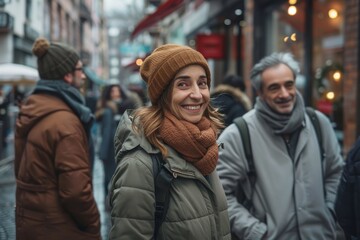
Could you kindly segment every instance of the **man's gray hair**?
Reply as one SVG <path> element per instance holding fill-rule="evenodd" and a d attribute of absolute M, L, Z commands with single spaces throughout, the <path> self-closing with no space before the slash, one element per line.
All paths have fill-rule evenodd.
<path fill-rule="evenodd" d="M 291 53 L 279 52 L 275 52 L 268 56 L 267 56 L 260 60 L 260 62 L 255 65 L 251 71 L 250 76 L 252 84 L 258 92 L 259 91 L 261 90 L 262 80 L 262 73 L 267 69 L 276 66 L 280 64 L 284 64 L 290 68 L 293 73 L 295 80 L 297 75 L 300 71 L 300 67 L 298 62 L 294 59 L 292 54 Z"/>

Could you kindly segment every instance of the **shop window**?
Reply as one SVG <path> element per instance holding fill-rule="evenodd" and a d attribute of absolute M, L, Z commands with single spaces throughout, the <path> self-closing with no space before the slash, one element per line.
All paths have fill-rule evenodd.
<path fill-rule="evenodd" d="M 344 0 L 337 0 L 329 1 L 317 0 L 313 2 L 314 12 L 312 19 L 313 25 L 313 58 L 314 86 L 315 90 L 313 95 L 314 105 L 331 119 L 338 134 L 341 134 L 343 127 L 343 107 L 343 88 L 344 74 L 343 70 L 344 40 Z"/>

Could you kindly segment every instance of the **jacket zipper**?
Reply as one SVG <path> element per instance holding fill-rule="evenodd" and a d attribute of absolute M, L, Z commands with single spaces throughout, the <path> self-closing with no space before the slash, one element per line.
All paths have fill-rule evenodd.
<path fill-rule="evenodd" d="M 195 175 L 191 173 L 178 170 L 179 169 L 172 169 L 169 171 L 171 171 L 174 178 L 177 178 L 179 176 L 187 178 L 195 178 Z"/>
<path fill-rule="evenodd" d="M 193 179 L 195 179 L 199 181 L 206 186 L 206 188 L 212 191 L 208 181 L 204 179 L 198 178 L 195 177 L 195 174 L 190 172 L 182 171 L 178 169 L 173 169 L 169 170 L 171 171 L 174 178 L 177 178 L 179 176 L 186 178 Z"/>

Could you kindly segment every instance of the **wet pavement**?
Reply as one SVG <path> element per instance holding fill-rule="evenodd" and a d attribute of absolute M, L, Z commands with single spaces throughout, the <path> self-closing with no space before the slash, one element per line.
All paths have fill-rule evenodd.
<path fill-rule="evenodd" d="M 15 198 L 15 182 L 12 157 L 0 160 L 0 195 L 1 193 L 0 201 L 0 240 L 6 240 L 15 239 L 15 220 L 14 216 Z"/>
<path fill-rule="evenodd" d="M 15 240 L 15 218 L 14 214 L 15 204 L 15 187 L 16 189 L 14 171 L 13 156 L 8 156 L 10 157 L 0 159 L 0 240 Z M 94 195 L 100 212 L 102 225 L 101 229 L 102 240 L 108 239 L 108 233 L 110 225 L 109 213 L 105 209 L 103 178 L 103 167 L 102 162 L 96 157 L 94 164 L 93 181 L 94 191 Z"/>

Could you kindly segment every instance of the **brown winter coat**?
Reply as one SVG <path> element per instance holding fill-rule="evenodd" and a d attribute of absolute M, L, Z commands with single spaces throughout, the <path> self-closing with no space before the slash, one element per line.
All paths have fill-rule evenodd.
<path fill-rule="evenodd" d="M 76 239 L 100 239 L 100 219 L 96 203 L 93 196 L 91 175 L 90 171 L 87 135 L 79 119 L 63 101 L 56 97 L 48 95 L 37 94 L 29 97 L 28 101 L 22 106 L 16 123 L 15 146 L 15 172 L 17 185 L 16 196 L 16 231 L 17 239 L 63 239 L 67 240 Z"/>

